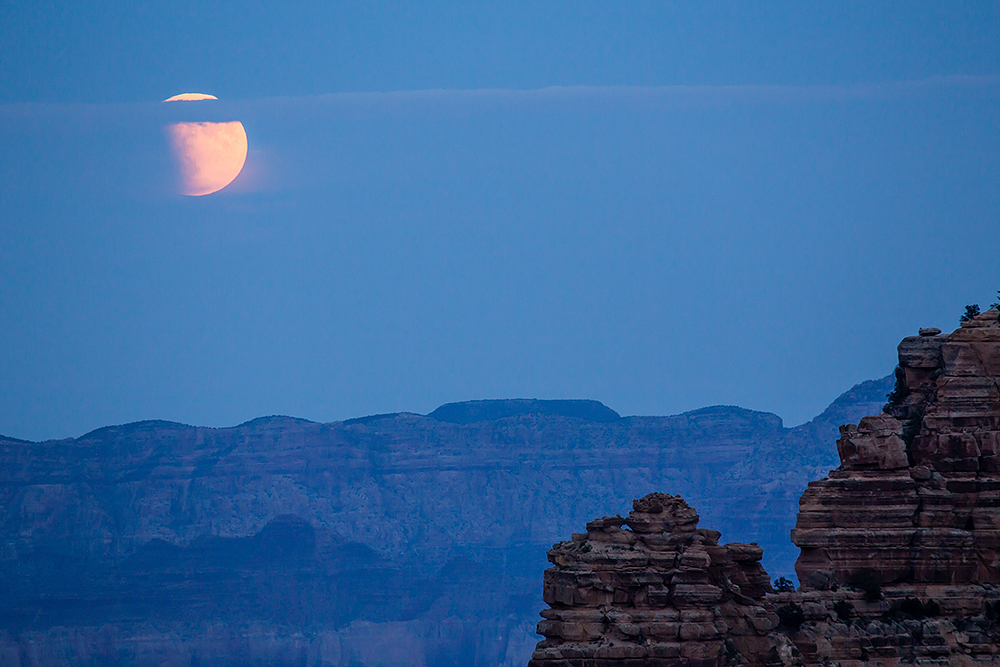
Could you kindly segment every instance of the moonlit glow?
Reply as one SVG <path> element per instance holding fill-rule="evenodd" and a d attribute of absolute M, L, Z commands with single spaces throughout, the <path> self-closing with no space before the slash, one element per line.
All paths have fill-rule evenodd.
<path fill-rule="evenodd" d="M 192 196 L 199 196 L 214 193 L 229 185 L 240 173 L 244 165 L 248 150 L 247 136 L 243 126 L 239 121 L 223 122 L 188 122 L 172 124 L 168 128 L 174 153 L 178 160 L 182 177 L 181 193 Z"/>
<path fill-rule="evenodd" d="M 200 196 L 214 193 L 228 186 L 240 173 L 245 163 L 248 151 L 248 141 L 244 126 L 238 121 L 224 122 L 182 122 L 169 125 L 167 130 L 180 173 L 180 193 L 191 196 Z M 165 102 L 209 100 L 218 99 L 213 96 L 201 93 L 185 93 L 168 98 Z"/>
<path fill-rule="evenodd" d="M 183 93 L 168 98 L 163 102 L 180 101 L 188 101 L 211 100 L 217 100 L 218 98 L 212 95 L 200 93 Z"/>

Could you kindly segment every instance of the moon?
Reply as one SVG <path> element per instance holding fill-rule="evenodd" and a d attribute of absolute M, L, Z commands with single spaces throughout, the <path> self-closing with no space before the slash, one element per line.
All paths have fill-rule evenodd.
<path fill-rule="evenodd" d="M 224 122 L 179 122 L 167 126 L 167 132 L 180 174 L 180 193 L 189 196 L 204 196 L 221 190 L 233 182 L 242 170 L 248 153 L 248 141 L 244 126 L 238 121 Z M 177 102 L 213 100 L 218 98 L 202 93 L 185 93 L 168 98 L 165 102 Z"/>
<path fill-rule="evenodd" d="M 163 102 L 182 101 L 218 100 L 217 96 L 201 93 L 182 93 L 166 99 Z"/>

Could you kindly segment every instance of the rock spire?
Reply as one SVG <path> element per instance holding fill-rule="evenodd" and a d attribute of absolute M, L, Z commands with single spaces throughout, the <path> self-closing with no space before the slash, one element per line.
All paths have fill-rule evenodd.
<path fill-rule="evenodd" d="M 537 631 L 547 638 L 539 644 L 529 667 L 640 665 L 717 665 L 729 652 L 763 647 L 760 634 L 777 627 L 778 617 L 758 603 L 771 588 L 768 576 L 760 564 L 762 549 L 755 544 L 718 544 L 720 532 L 697 528 L 699 516 L 681 497 L 654 492 L 634 502 L 628 517 L 614 516 L 597 519 L 587 524 L 587 533 L 574 534 L 571 541 L 556 544 L 547 556 L 554 566 L 545 572 L 543 599 L 551 606 L 543 612 Z"/>

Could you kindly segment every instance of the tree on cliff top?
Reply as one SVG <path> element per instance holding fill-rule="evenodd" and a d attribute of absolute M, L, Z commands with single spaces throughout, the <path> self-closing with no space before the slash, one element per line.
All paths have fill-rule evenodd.
<path fill-rule="evenodd" d="M 774 581 L 774 588 L 776 592 L 794 592 L 795 588 L 793 582 L 786 577 L 782 576 Z"/>
<path fill-rule="evenodd" d="M 964 323 L 969 321 L 980 314 L 980 308 L 978 304 L 972 304 L 965 307 L 965 313 L 960 317 L 960 322 Z"/>

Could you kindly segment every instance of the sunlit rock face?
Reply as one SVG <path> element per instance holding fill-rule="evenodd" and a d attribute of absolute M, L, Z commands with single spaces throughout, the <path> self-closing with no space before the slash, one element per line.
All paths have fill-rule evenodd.
<path fill-rule="evenodd" d="M 825 479 L 811 483 L 802 497 L 793 540 L 802 550 L 795 567 L 802 584 L 801 598 L 821 606 L 819 614 L 792 636 L 805 664 L 996 664 L 1000 650 L 1000 359 L 1000 324 L 997 310 L 989 310 L 946 336 L 936 329 L 925 329 L 899 343 L 898 381 L 883 414 L 842 428 L 838 448 L 842 465 Z M 848 628 L 833 606 L 838 602 L 855 617 Z M 868 589 L 867 595 L 849 591 L 852 586 Z"/>

